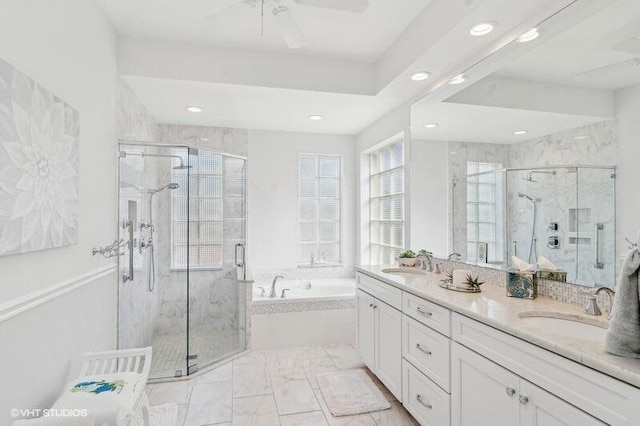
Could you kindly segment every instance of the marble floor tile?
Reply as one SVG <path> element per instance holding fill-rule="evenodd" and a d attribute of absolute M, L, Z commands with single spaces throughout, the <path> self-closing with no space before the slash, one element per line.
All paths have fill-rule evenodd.
<path fill-rule="evenodd" d="M 324 347 L 324 348 L 328 355 L 332 358 L 335 363 L 337 368 L 342 369 L 348 369 L 365 367 L 361 360 L 360 355 L 354 347 L 350 345 L 332 345 Z"/>
<path fill-rule="evenodd" d="M 187 408 L 188 410 L 188 404 L 178 404 L 177 411 L 177 421 L 176 425 L 179 426 L 183 426 L 186 418 Z"/>
<path fill-rule="evenodd" d="M 279 414 L 282 415 L 314 411 L 318 411 L 321 409 L 317 401 L 314 393 L 305 374 L 289 375 L 275 376 L 271 378 L 272 385 L 276 403 Z"/>
<path fill-rule="evenodd" d="M 252 397 L 236 398 L 233 401 L 233 426 L 278 426 L 280 425 L 277 411 L 273 395 L 261 395 Z"/>
<path fill-rule="evenodd" d="M 318 389 L 318 383 L 316 377 L 317 374 L 321 374 L 335 372 L 340 371 L 336 366 L 333 360 L 327 356 L 323 358 L 319 358 L 311 359 L 308 365 L 304 366 L 304 371 L 311 385 L 312 389 Z"/>
<path fill-rule="evenodd" d="M 225 382 L 200 383 L 194 384 L 185 420 L 185 426 L 198 426 L 232 421 L 232 383 L 229 381 Z"/>
<path fill-rule="evenodd" d="M 280 426 L 329 426 L 324 416 L 322 411 L 315 411 L 313 412 L 301 413 L 286 415 L 280 417 Z"/>
<path fill-rule="evenodd" d="M 215 368 L 199 376 L 195 379 L 195 383 L 208 383 L 224 381 L 231 381 L 233 368 L 231 362 L 230 362 Z"/>
<path fill-rule="evenodd" d="M 147 385 L 146 390 L 149 400 L 150 405 L 159 405 L 172 402 L 179 404 L 184 404 L 188 403 L 192 390 L 193 384 L 193 380 L 184 380 L 180 381 L 152 384 Z"/>
<path fill-rule="evenodd" d="M 376 424 L 369 414 L 362 414 L 350 416 L 341 416 L 337 417 L 332 415 L 325 402 L 320 390 L 319 389 L 314 391 L 327 421 L 330 426 L 376 426 Z"/>
<path fill-rule="evenodd" d="M 272 392 L 269 374 L 267 367 L 266 361 L 263 354 L 247 357 L 243 357 L 233 361 L 233 398 L 241 397 L 271 394 Z"/>
<path fill-rule="evenodd" d="M 369 414 L 378 426 L 419 426 L 419 424 L 406 410 L 398 401 L 392 401 L 390 409 L 372 412 Z"/>

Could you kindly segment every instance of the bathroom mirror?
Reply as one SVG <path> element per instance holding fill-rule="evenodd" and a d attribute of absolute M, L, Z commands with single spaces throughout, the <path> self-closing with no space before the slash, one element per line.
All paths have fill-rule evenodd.
<path fill-rule="evenodd" d="M 464 72 L 465 82 L 456 85 L 438 82 L 428 94 L 411 107 L 411 149 L 410 153 L 411 209 L 411 247 L 426 248 L 442 259 L 452 252 L 460 253 L 462 261 L 500 269 L 513 268 L 512 255 L 535 265 L 541 255 L 566 275 L 566 281 L 587 286 L 602 285 L 613 287 L 622 254 L 627 246 L 616 222 L 616 197 L 637 197 L 635 188 L 624 194 L 617 183 L 616 166 L 619 162 L 619 129 L 617 117 L 628 107 L 622 100 L 627 92 L 640 90 L 640 3 L 630 0 L 576 4 L 541 23 L 523 42 L 514 40 Z"/>

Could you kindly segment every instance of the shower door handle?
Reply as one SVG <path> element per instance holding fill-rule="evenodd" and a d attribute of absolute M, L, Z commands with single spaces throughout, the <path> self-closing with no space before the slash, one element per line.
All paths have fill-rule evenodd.
<path fill-rule="evenodd" d="M 128 273 L 123 274 L 123 283 L 128 281 L 132 281 L 134 278 L 134 220 L 128 220 L 125 224 L 128 231 L 129 239 L 127 243 L 128 250 L 129 254 L 129 258 Z"/>
<path fill-rule="evenodd" d="M 594 226 L 593 250 L 594 252 L 594 267 L 597 269 L 604 269 L 604 263 L 600 259 L 600 231 L 604 229 L 604 223 L 596 223 Z"/>
<path fill-rule="evenodd" d="M 235 245 L 235 265 L 238 267 L 244 267 L 245 263 L 245 246 L 241 243 L 239 243 Z M 240 248 L 242 252 L 241 257 L 238 256 L 238 252 Z"/>

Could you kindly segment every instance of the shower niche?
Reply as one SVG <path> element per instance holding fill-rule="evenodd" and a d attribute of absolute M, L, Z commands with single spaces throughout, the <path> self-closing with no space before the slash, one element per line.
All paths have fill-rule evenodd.
<path fill-rule="evenodd" d="M 246 349 L 246 290 L 244 257 L 246 232 L 246 159 L 192 146 L 138 144 L 121 142 L 119 146 L 119 237 L 127 243 L 119 262 L 118 345 L 120 349 L 153 346 L 151 378 L 163 378 L 189 375 L 201 368 Z"/>
<path fill-rule="evenodd" d="M 567 282 L 590 286 L 599 285 L 614 286 L 616 264 L 615 247 L 615 168 L 602 166 L 562 166 L 509 169 L 497 164 L 485 163 L 466 176 L 451 181 L 451 214 L 450 241 L 453 252 L 459 252 L 465 262 L 504 270 L 512 267 L 512 255 L 535 265 L 541 256 L 547 259 L 561 271 L 566 272 Z"/>

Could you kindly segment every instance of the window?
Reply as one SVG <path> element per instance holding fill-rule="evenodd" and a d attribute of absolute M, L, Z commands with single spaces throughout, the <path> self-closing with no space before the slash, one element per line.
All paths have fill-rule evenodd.
<path fill-rule="evenodd" d="M 172 269 L 187 269 L 187 250 L 189 246 L 189 266 L 193 268 L 222 268 L 223 228 L 223 184 L 222 155 L 203 151 L 196 156 L 189 156 L 190 163 L 193 167 L 188 170 L 174 170 L 174 179 L 181 186 L 172 192 Z M 187 228 L 190 233 L 187 239 Z"/>
<path fill-rule="evenodd" d="M 299 209 L 299 262 L 304 265 L 328 263 L 336 264 L 341 262 L 341 179 L 342 169 L 340 156 L 300 154 L 298 165 Z"/>
<path fill-rule="evenodd" d="M 496 225 L 502 221 L 503 213 L 503 205 L 497 201 L 502 199 L 500 192 L 502 188 L 503 173 L 496 171 L 502 168 L 502 164 L 494 163 L 467 162 L 467 219 L 466 223 L 467 229 L 467 259 L 474 262 L 481 260 L 490 263 L 502 261 L 503 238 L 499 234 L 502 227 Z M 482 248 L 486 244 L 486 254 L 482 254 Z"/>
<path fill-rule="evenodd" d="M 370 175 L 369 179 L 370 195 L 370 264 L 391 264 L 404 248 L 404 147 L 402 135 L 376 151 L 369 153 L 369 161 Z"/>

